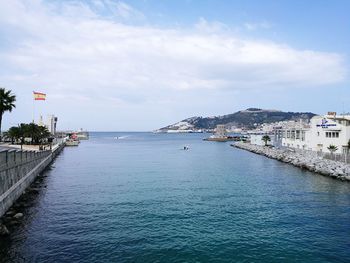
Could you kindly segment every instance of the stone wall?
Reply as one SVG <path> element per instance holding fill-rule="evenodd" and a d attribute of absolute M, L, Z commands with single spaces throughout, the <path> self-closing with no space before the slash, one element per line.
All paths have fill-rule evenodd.
<path fill-rule="evenodd" d="M 57 147 L 52 151 L 40 151 L 42 152 L 26 151 L 10 150 L 0 151 L 0 218 L 22 194 L 27 187 L 35 180 L 36 176 L 42 172 L 52 161 L 63 148 L 63 144 Z"/>
<path fill-rule="evenodd" d="M 294 151 L 290 149 L 276 149 L 276 148 L 254 145 L 247 143 L 236 143 L 231 146 L 242 149 L 271 158 L 287 163 L 289 163 L 295 166 L 320 174 L 333 177 L 342 180 L 350 180 L 350 165 L 341 162 L 324 159 L 318 156 L 316 152 L 310 152 Z"/>

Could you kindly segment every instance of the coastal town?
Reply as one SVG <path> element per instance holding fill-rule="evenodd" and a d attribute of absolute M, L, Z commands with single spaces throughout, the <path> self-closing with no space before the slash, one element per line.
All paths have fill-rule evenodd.
<path fill-rule="evenodd" d="M 285 262 L 298 263 L 350 263 L 350 25 L 350 0 L 297 1 L 255 0 L 171 0 L 0 0 L 0 263 L 20 262 L 153 263 L 227 263 L 238 262 L 261 263 Z"/>
<path fill-rule="evenodd" d="M 233 147 L 246 150 L 266 156 L 270 158 L 279 160 L 310 171 L 342 180 L 350 180 L 350 114 L 343 113 L 338 115 L 336 112 L 328 112 L 326 115 L 319 115 L 313 114 L 309 118 L 305 118 L 305 114 L 301 114 L 304 118 L 273 122 L 253 123 L 254 128 L 238 127 L 232 123 L 222 124 L 218 124 L 215 128 L 205 129 L 198 128 L 193 125 L 193 121 L 199 118 L 190 118 L 158 130 L 155 132 L 166 133 L 212 133 L 214 134 L 203 139 L 204 141 L 225 142 L 232 142 Z M 249 113 L 255 113 L 277 112 L 279 111 L 264 110 L 252 108 L 242 112 Z M 220 116 L 216 119 L 222 119 Z"/>
<path fill-rule="evenodd" d="M 273 110 L 263 110 L 255 108 L 251 108 L 224 117 L 212 117 L 208 119 L 210 123 L 219 123 L 226 118 L 232 122 L 218 124 L 213 128 L 198 128 L 195 124 L 206 122 L 201 118 L 190 118 L 154 132 L 159 133 L 181 134 L 186 133 L 205 133 L 204 141 L 221 142 L 232 142 L 231 146 L 237 149 L 245 150 L 287 163 L 320 174 L 343 180 L 350 180 L 350 115 L 330 112 L 322 116 L 309 113 L 285 113 Z M 11 127 L 0 135 L 0 177 L 1 181 L 0 190 L 0 217 L 4 215 L 11 222 L 15 222 L 24 215 L 20 213 L 8 212 L 11 207 L 31 185 L 37 177 L 53 160 L 65 146 L 78 146 L 81 140 L 89 140 L 89 132 L 81 130 L 75 131 L 61 131 L 57 129 L 58 117 L 50 114 L 45 121 L 41 114 L 38 121 Z M 15 109 L 16 97 L 11 91 L 0 88 L 0 111 L 1 117 Z M 265 116 L 265 120 L 272 118 L 284 119 L 284 121 L 255 123 L 245 121 L 253 116 L 254 122 L 259 114 Z M 46 94 L 33 92 L 34 100 L 46 100 Z M 246 123 L 246 126 L 238 125 L 231 116 L 240 116 L 241 121 Z M 0 227 L 0 234 L 8 234 L 9 230 L 4 225 Z M 189 150 L 188 145 L 183 148 Z"/>
<path fill-rule="evenodd" d="M 329 112 L 323 116 L 314 116 L 310 121 L 306 122 L 302 120 L 298 121 L 292 121 L 264 124 L 256 130 L 248 131 L 248 135 L 249 141 L 245 143 L 237 143 L 231 146 L 267 156 L 267 157 L 275 159 L 324 175 L 343 180 L 350 180 L 350 114 L 345 114 L 337 115 L 337 112 Z"/>

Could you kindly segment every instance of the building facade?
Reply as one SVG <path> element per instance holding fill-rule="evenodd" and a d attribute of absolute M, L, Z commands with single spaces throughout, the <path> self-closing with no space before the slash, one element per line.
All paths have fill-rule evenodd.
<path fill-rule="evenodd" d="M 56 134 L 57 124 L 58 118 L 56 116 L 52 115 L 51 114 L 48 118 L 48 123 L 47 127 L 49 131 L 52 135 L 55 135 Z"/>
<path fill-rule="evenodd" d="M 297 128 L 306 126 L 307 124 L 306 122 L 302 120 L 298 121 L 283 121 L 271 123 L 266 123 L 262 124 L 259 128 L 253 131 L 248 132 L 248 133 L 250 137 L 251 144 L 262 145 L 264 145 L 264 141 L 263 143 L 262 138 L 265 134 L 269 136 L 271 140 L 268 144 L 277 147 L 282 147 L 283 145 L 284 132 L 287 130 L 291 130 Z"/>
<path fill-rule="evenodd" d="M 38 125 L 46 127 L 51 134 L 54 135 L 56 134 L 57 127 L 57 123 L 58 119 L 55 115 L 49 115 L 46 123 L 43 121 L 43 117 L 41 115 L 37 124 L 39 124 Z"/>
<path fill-rule="evenodd" d="M 274 135 L 270 133 L 268 133 L 261 131 L 256 131 L 252 132 L 249 132 L 248 134 L 250 139 L 250 143 L 256 145 L 265 146 L 265 142 L 263 141 L 263 137 L 267 135 L 268 136 L 270 137 L 270 141 L 267 142 L 267 145 L 273 145 L 275 144 Z"/>
<path fill-rule="evenodd" d="M 324 116 L 316 116 L 311 119 L 309 125 L 297 126 L 286 129 L 283 132 L 282 146 L 287 147 L 320 152 L 330 152 L 328 148 L 331 144 L 337 147 L 336 153 L 347 153 L 349 149 L 348 145 L 350 138 L 350 115 L 338 115 L 335 113 L 329 113 Z"/>

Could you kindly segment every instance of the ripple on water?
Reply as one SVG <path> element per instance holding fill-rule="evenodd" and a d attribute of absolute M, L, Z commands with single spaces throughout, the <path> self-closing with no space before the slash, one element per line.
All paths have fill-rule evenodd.
<path fill-rule="evenodd" d="M 231 148 L 228 144 L 203 142 L 201 134 L 173 135 L 157 135 L 144 133 L 122 134 L 128 137 L 123 140 L 113 140 L 119 133 L 92 133 L 89 141 L 83 141 L 78 148 L 66 148 L 55 162 L 55 168 L 47 172 L 47 188 L 28 212 L 28 222 L 19 227 L 8 242 L 0 250 L 0 258 L 10 262 L 36 262 L 323 262 L 347 262 L 350 257 L 350 184 L 315 175 L 261 156 Z M 190 151 L 179 151 L 182 145 L 190 145 Z"/>

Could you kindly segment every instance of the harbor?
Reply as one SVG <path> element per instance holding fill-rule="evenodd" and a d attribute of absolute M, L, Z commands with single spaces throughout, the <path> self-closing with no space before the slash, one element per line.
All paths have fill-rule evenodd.
<path fill-rule="evenodd" d="M 350 263 L 350 46 L 350 1 L 247 0 L 243 1 L 187 0 L 165 1 L 147 0 L 0 0 L 0 226 L 0 263 L 38 262 L 43 263 L 278 263 Z"/>
<path fill-rule="evenodd" d="M 27 191 L 36 192 L 30 199 L 30 206 L 14 211 L 23 214 L 9 236 L 0 243 L 0 258 L 12 262 L 24 257 L 28 261 L 64 261 L 68 258 L 73 261 L 89 261 L 93 258 L 101 262 L 136 261 L 141 258 L 143 262 L 152 262 L 163 256 L 169 262 L 185 262 L 189 253 L 195 253 L 200 261 L 259 261 L 270 262 L 277 258 L 291 258 L 301 262 L 321 262 L 330 257 L 334 263 L 350 256 L 349 251 L 338 244 L 347 244 L 349 223 L 348 218 L 350 184 L 324 176 L 320 176 L 297 167 L 232 147 L 227 143 L 203 142 L 207 134 L 167 134 L 112 132 L 90 133 L 89 141 L 82 141 L 77 148 L 66 148 L 57 156 L 51 168 L 45 171 L 39 181 Z M 184 145 L 188 145 L 189 151 L 178 150 Z M 318 239 L 317 246 L 309 240 Z M 176 254 L 168 251 L 170 247 L 175 249 Z"/>

